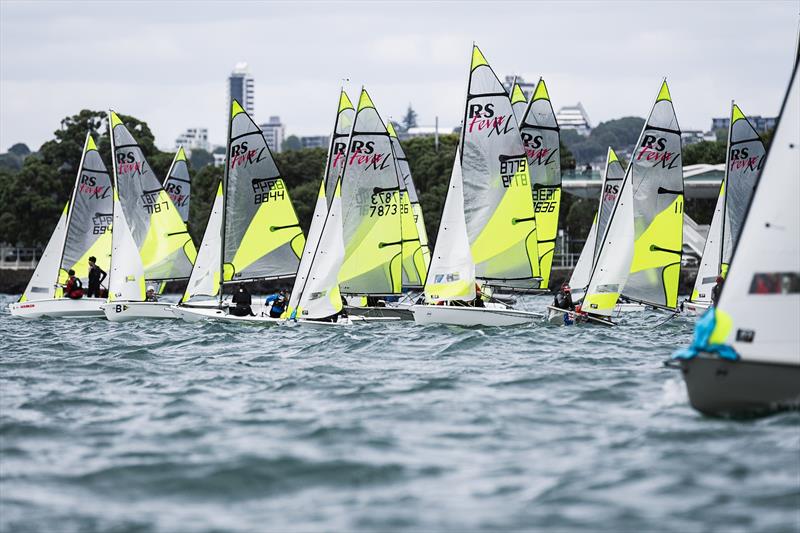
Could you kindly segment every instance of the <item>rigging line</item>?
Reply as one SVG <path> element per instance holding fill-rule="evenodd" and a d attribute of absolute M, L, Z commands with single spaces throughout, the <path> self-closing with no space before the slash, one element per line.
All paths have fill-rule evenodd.
<path fill-rule="evenodd" d="M 651 327 L 650 329 L 655 329 L 664 325 L 668 322 L 681 314 L 678 312 L 674 312 L 669 316 L 668 315 L 667 319 Z"/>

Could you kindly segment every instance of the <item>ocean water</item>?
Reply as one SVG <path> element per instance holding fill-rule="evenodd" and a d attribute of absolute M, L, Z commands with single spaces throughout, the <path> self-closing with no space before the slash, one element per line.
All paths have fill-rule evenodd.
<path fill-rule="evenodd" d="M 13 299 L 2 297 L 0 371 L 0 531 L 239 531 L 438 530 L 783 531 L 800 531 L 800 413 L 785 413 L 757 420 L 735 421 L 706 418 L 691 409 L 679 372 L 662 367 L 662 360 L 690 339 L 693 321 L 680 317 L 658 326 L 667 316 L 651 312 L 626 317 L 619 328 L 530 326 L 511 329 L 420 327 L 408 322 L 363 325 L 334 330 L 150 321 L 114 324 L 101 320 L 12 320 L 4 306 Z M 530 297 L 523 307 L 542 309 L 547 299 Z"/>

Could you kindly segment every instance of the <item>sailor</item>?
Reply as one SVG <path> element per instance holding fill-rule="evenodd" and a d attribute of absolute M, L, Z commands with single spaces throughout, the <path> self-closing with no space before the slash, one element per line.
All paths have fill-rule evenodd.
<path fill-rule="evenodd" d="M 716 307 L 719 299 L 724 282 L 724 278 L 721 276 L 717 276 L 715 281 L 717 281 L 711 291 L 711 301 L 713 306 Z"/>
<path fill-rule="evenodd" d="M 98 266 L 96 264 L 96 257 L 91 255 L 88 259 L 89 266 L 88 279 L 88 288 L 87 297 L 104 297 L 101 293 L 101 283 L 107 277 L 107 273 Z"/>
<path fill-rule="evenodd" d="M 472 303 L 472 306 L 477 307 L 485 307 L 484 300 L 484 296 L 482 291 L 480 285 L 476 283 L 475 286 L 475 292 L 476 296 Z"/>
<path fill-rule="evenodd" d="M 265 300 L 265 304 L 270 305 L 269 316 L 272 318 L 280 318 L 285 311 L 288 300 L 288 292 L 284 289 L 282 289 L 278 292 L 267 296 Z"/>
<path fill-rule="evenodd" d="M 145 299 L 146 302 L 158 302 L 158 298 L 155 292 L 155 288 L 149 287 L 146 292 Z"/>
<path fill-rule="evenodd" d="M 553 305 L 559 309 L 570 310 L 575 310 L 575 306 L 572 300 L 571 295 L 571 290 L 568 283 L 564 282 L 561 287 L 559 291 L 555 296 Z"/>
<path fill-rule="evenodd" d="M 229 308 L 229 313 L 234 316 L 255 316 L 251 309 L 252 298 L 244 283 L 240 283 L 236 291 L 233 296 L 232 301 L 236 306 L 230 309 Z"/>
<path fill-rule="evenodd" d="M 81 280 L 75 276 L 75 271 L 72 269 L 68 269 L 68 278 L 67 282 L 64 286 L 64 296 L 71 299 L 81 299 L 84 295 L 84 293 Z"/>

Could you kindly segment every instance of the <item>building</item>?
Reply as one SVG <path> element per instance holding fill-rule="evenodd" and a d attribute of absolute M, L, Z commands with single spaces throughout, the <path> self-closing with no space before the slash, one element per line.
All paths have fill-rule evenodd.
<path fill-rule="evenodd" d="M 591 123 L 585 109 L 579 101 L 576 105 L 563 107 L 556 113 L 556 119 L 559 126 L 562 130 L 567 129 L 571 129 L 582 135 L 588 136 L 592 129 Z"/>
<path fill-rule="evenodd" d="M 716 136 L 713 132 L 704 132 L 701 130 L 683 130 L 681 133 L 681 137 L 683 145 L 688 145 L 697 143 L 703 141 L 716 141 Z"/>
<path fill-rule="evenodd" d="M 301 136 L 300 139 L 302 148 L 328 148 L 330 140 L 330 136 Z"/>
<path fill-rule="evenodd" d="M 178 136 L 175 142 L 175 148 L 176 150 L 181 147 L 190 154 L 193 149 L 201 149 L 206 151 L 210 151 L 210 145 L 208 141 L 208 128 L 188 128 L 185 132 Z"/>
<path fill-rule="evenodd" d="M 764 117 L 756 115 L 754 116 L 747 116 L 747 118 L 759 134 L 760 133 L 764 133 L 775 128 L 777 121 L 777 117 Z M 727 130 L 730 124 L 730 119 L 728 116 L 723 118 L 712 118 L 712 122 L 711 131 L 722 129 Z"/>
<path fill-rule="evenodd" d="M 250 72 L 248 65 L 244 62 L 239 62 L 235 67 L 228 79 L 228 107 L 226 111 L 226 123 L 230 114 L 230 104 L 234 98 L 240 103 L 246 112 L 252 116 L 254 115 L 254 80 Z"/>
<path fill-rule="evenodd" d="M 447 134 L 454 133 L 454 129 L 435 125 L 429 126 L 417 126 L 410 128 L 399 136 L 403 139 L 418 137 L 428 137 Z"/>
<path fill-rule="evenodd" d="M 259 127 L 262 131 L 269 147 L 272 152 L 279 153 L 281 150 L 285 135 L 285 127 L 281 122 L 279 116 L 270 116 L 268 122 L 259 125 Z"/>
<path fill-rule="evenodd" d="M 536 83 L 526 82 L 521 76 L 515 75 L 508 75 L 504 78 L 505 80 L 503 85 L 507 93 L 511 93 L 515 81 L 519 85 L 525 96 L 529 100 L 534 91 L 536 87 Z"/>
<path fill-rule="evenodd" d="M 220 167 L 225 165 L 226 154 L 224 153 L 213 153 L 214 162 L 214 166 Z"/>

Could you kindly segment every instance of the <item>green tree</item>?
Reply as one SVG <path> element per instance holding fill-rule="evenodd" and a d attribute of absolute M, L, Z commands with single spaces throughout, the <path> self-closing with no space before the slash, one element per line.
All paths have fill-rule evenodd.
<path fill-rule="evenodd" d="M 191 150 L 191 154 L 189 158 L 189 163 L 191 167 L 198 171 L 202 168 L 206 166 L 214 164 L 214 158 L 212 154 L 205 150 L 197 148 Z"/>
<path fill-rule="evenodd" d="M 281 151 L 291 151 L 298 150 L 302 149 L 302 144 L 299 138 L 294 135 L 290 135 L 282 142 L 281 147 Z"/>
<path fill-rule="evenodd" d="M 417 114 L 412 107 L 410 103 L 402 121 L 403 127 L 403 131 L 407 131 L 411 128 L 417 126 Z"/>
<path fill-rule="evenodd" d="M 9 148 L 9 152 L 23 159 L 28 156 L 31 152 L 29 148 L 26 144 L 22 143 L 17 143 Z"/>
<path fill-rule="evenodd" d="M 691 144 L 683 147 L 682 154 L 684 166 L 702 163 L 713 164 L 721 164 L 726 162 L 726 141 L 702 141 L 697 143 Z"/>

